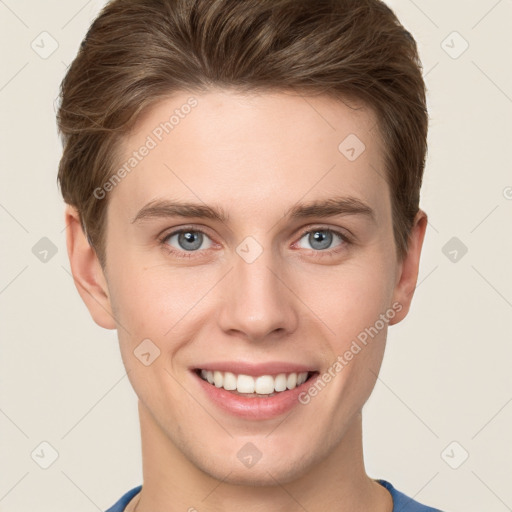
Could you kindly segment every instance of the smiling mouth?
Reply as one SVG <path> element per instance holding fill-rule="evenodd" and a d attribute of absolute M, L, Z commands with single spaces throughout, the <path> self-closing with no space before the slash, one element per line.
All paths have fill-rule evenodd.
<path fill-rule="evenodd" d="M 318 371 L 281 373 L 274 375 L 267 375 L 253 376 L 242 374 L 235 374 L 231 372 L 214 371 L 201 369 L 195 369 L 194 371 L 201 379 L 218 388 L 222 388 L 237 395 L 254 398 L 260 398 L 271 397 L 287 391 L 295 389 L 303 384 L 319 373 Z"/>

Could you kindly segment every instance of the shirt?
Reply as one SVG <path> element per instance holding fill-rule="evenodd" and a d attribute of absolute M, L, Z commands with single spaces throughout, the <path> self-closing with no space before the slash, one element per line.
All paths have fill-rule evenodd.
<path fill-rule="evenodd" d="M 377 479 L 376 481 L 387 489 L 391 494 L 393 502 L 393 512 L 443 512 L 438 509 L 426 506 L 416 501 L 394 488 L 393 484 L 381 479 Z M 139 493 L 143 486 L 140 485 L 127 492 L 110 508 L 105 512 L 124 512 L 125 508 L 134 496 Z"/>

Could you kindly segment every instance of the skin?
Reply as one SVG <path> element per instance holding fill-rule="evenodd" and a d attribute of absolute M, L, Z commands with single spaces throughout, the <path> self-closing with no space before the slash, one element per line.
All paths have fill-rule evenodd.
<path fill-rule="evenodd" d="M 214 88 L 207 93 L 193 95 L 199 104 L 108 195 L 105 269 L 101 265 L 81 230 L 76 210 L 69 205 L 66 212 L 68 252 L 75 283 L 96 324 L 118 331 L 121 355 L 138 399 L 143 451 L 143 490 L 128 507 L 139 512 L 159 512 L 194 508 L 201 512 L 247 510 L 300 511 L 392 511 L 391 494 L 366 474 L 363 460 L 361 411 L 375 385 L 385 349 L 387 324 L 309 404 L 295 406 L 289 414 L 269 420 L 250 421 L 219 410 L 201 391 L 188 368 L 212 360 L 281 361 L 308 364 L 323 372 L 350 347 L 351 342 L 397 302 L 402 308 L 389 322 L 390 326 L 406 317 L 415 288 L 427 217 L 421 209 L 416 216 L 406 257 L 399 261 L 393 236 L 390 194 L 384 177 L 383 148 L 373 112 L 363 106 L 355 111 L 342 102 L 319 96 L 306 98 L 284 92 L 244 95 Z M 141 208 L 157 199 L 188 201 L 221 207 L 229 214 L 229 221 L 173 217 L 149 218 L 131 223 Z M 335 196 L 358 198 L 376 212 L 374 221 L 364 213 L 291 220 L 283 215 L 292 206 Z M 124 141 L 123 150 L 127 159 L 174 109 L 183 105 L 192 94 L 181 92 L 151 107 Z M 162 235 L 182 227 L 203 229 L 207 233 L 199 250 L 191 251 L 175 237 L 162 241 Z M 350 243 L 334 235 L 328 248 L 321 251 L 305 230 L 330 229 L 353 235 Z M 348 134 L 355 134 L 367 147 L 355 161 L 349 161 L 337 148 Z M 160 349 L 160 356 L 147 367 L 132 352 L 148 337 Z M 235 250 L 248 235 L 257 240 L 264 252 L 249 264 Z M 237 453 L 248 441 L 257 446 L 263 457 L 249 469 L 237 457 Z M 192 254 L 191 258 L 177 258 L 176 253 Z"/>

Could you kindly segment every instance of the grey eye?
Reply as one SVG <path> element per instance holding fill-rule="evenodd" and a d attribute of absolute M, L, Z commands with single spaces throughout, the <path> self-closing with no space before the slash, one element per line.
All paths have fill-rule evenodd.
<path fill-rule="evenodd" d="M 338 237 L 343 243 L 342 237 L 330 230 L 324 229 L 317 229 L 304 234 L 301 240 L 306 239 L 310 247 L 305 247 L 312 249 L 321 251 L 324 250 L 329 249 L 333 241 L 334 237 Z"/>
<path fill-rule="evenodd" d="M 191 230 L 183 230 L 170 234 L 165 243 L 167 243 L 175 248 L 186 251 L 195 251 L 200 249 L 204 242 L 207 238 L 205 234 L 199 231 Z M 177 240 L 178 246 L 172 244 L 172 240 L 176 238 Z M 202 247 L 204 249 L 211 247 L 209 246 L 207 247 Z"/>

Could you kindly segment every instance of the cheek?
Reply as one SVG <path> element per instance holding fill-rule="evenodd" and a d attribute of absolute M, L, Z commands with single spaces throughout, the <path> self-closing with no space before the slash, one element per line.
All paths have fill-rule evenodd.
<path fill-rule="evenodd" d="M 205 298 L 209 291 L 220 278 L 212 269 L 208 272 L 192 268 L 171 268 L 162 264 L 149 266 L 144 262 L 132 263 L 126 260 L 111 275 L 109 285 L 112 290 L 111 300 L 118 325 L 118 336 L 122 358 L 127 369 L 139 370 L 140 363 L 134 356 L 144 340 L 149 339 L 159 350 L 160 355 L 150 367 L 154 374 L 161 364 L 174 373 L 175 367 L 183 364 L 182 350 L 214 316 L 211 306 L 206 312 L 205 307 L 208 302 Z M 144 380 L 148 379 L 151 372 L 146 372 Z"/>
<path fill-rule="evenodd" d="M 330 330 L 335 342 L 342 347 L 350 340 L 366 328 L 374 324 L 379 317 L 390 307 L 390 302 L 393 292 L 392 273 L 386 265 L 376 258 L 368 265 L 363 263 L 348 265 L 331 274 L 315 281 L 315 287 L 310 284 L 308 289 L 304 281 L 302 295 L 305 301 L 318 318 L 322 319 Z"/>
<path fill-rule="evenodd" d="M 163 335 L 199 300 L 202 291 L 203 295 L 208 287 L 202 284 L 198 276 L 194 277 L 190 271 L 166 271 L 163 266 L 145 268 L 142 264 L 138 265 L 123 264 L 122 268 L 118 267 L 111 277 L 112 299 L 117 320 L 121 323 L 129 324 L 135 332 L 143 334 Z"/>

